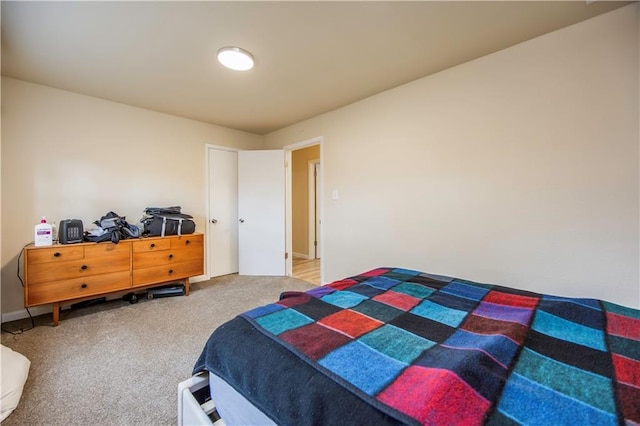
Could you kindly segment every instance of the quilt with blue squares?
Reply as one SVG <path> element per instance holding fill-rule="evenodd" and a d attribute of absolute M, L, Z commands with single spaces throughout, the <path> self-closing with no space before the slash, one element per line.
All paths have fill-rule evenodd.
<path fill-rule="evenodd" d="M 607 425 L 640 425 L 640 311 L 600 300 L 559 297 L 397 268 L 380 268 L 304 292 L 284 292 L 278 302 L 247 311 L 213 333 L 193 371 L 207 370 L 219 375 L 278 424 L 388 424 L 469 425 L 491 424 Z"/>

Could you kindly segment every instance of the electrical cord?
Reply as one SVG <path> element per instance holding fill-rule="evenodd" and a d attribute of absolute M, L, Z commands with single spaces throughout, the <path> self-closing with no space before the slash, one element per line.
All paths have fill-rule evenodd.
<path fill-rule="evenodd" d="M 8 330 L 3 327 L 0 329 L 4 332 L 14 335 L 18 335 L 35 328 L 35 322 L 33 317 L 27 307 L 25 307 L 31 321 L 31 328 L 22 328 L 18 330 L 14 331 Z M 23 288 L 24 288 L 24 282 L 20 274 L 20 268 L 21 258 L 24 253 L 24 249 L 29 245 L 33 243 L 31 242 L 25 245 L 24 245 L 19 255 L 18 259 L 17 272 L 17 276 Z"/>

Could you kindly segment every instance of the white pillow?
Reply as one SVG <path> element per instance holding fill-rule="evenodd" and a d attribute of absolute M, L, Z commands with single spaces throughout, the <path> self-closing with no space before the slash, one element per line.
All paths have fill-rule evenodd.
<path fill-rule="evenodd" d="M 23 390 L 24 385 L 27 379 L 30 365 L 30 361 L 23 355 L 10 349 L 4 345 L 0 345 L 1 349 L 0 355 L 1 365 L 0 411 L 1 416 L 0 421 L 3 421 L 17 406 L 20 400 Z"/>

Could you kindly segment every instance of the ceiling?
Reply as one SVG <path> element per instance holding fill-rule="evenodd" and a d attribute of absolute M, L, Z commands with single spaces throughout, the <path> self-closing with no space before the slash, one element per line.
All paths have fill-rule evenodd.
<path fill-rule="evenodd" d="M 630 2 L 599 1 L 589 4 L 585 1 L 507 1 L 339 2 L 317 1 L 295 2 L 190 2 L 186 1 L 50 2 L 1 2 L 2 75 L 148 109 L 260 134 L 265 134 L 425 76 L 474 59 L 622 6 Z M 254 69 L 244 72 L 233 72 L 216 63 L 215 54 L 219 48 L 230 45 L 241 47 L 253 53 L 256 63 Z"/>

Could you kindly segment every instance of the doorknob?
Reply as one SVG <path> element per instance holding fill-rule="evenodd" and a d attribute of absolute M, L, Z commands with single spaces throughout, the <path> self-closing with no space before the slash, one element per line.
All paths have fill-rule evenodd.
<path fill-rule="evenodd" d="M 216 224 L 217 223 L 217 219 L 213 219 L 212 218 L 211 223 Z"/>
<path fill-rule="evenodd" d="M 244 219 L 240 218 L 242 219 L 239 219 L 239 221 L 240 223 L 244 223 Z"/>

